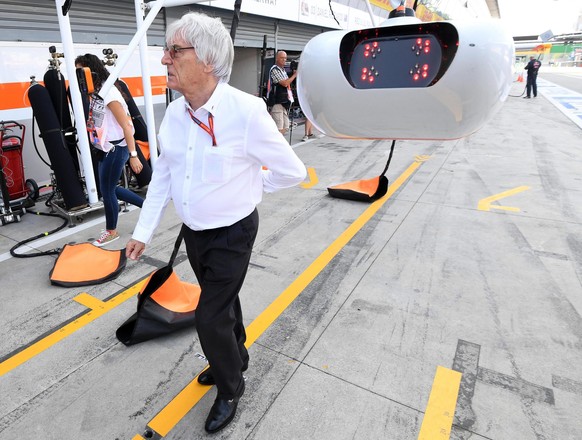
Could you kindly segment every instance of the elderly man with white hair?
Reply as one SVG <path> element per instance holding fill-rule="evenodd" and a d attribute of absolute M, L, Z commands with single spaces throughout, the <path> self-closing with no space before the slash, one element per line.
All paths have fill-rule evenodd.
<path fill-rule="evenodd" d="M 258 228 L 259 218 L 256 206 L 261 201 L 263 192 L 271 192 L 298 185 L 306 177 L 306 168 L 278 130 L 262 99 L 235 89 L 228 84 L 233 62 L 234 50 L 230 35 L 219 19 L 192 12 L 168 26 L 162 63 L 167 67 L 169 88 L 180 92 L 183 96 L 169 104 L 159 130 L 160 152 L 136 228 L 126 248 L 127 258 L 138 259 L 151 239 L 171 198 L 177 213 L 183 223 L 182 229 L 189 261 L 201 288 L 200 300 L 196 310 L 196 329 L 209 366 L 198 378 L 200 384 L 217 386 L 217 395 L 204 427 L 210 433 L 218 431 L 228 425 L 234 418 L 239 400 L 246 388 L 242 372 L 248 368 L 249 355 L 245 346 L 246 336 L 239 293 L 245 278 Z"/>

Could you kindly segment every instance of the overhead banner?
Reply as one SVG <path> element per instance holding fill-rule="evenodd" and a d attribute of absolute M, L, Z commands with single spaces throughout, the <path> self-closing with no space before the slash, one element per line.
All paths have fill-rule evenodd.
<path fill-rule="evenodd" d="M 241 6 L 241 12 L 291 21 L 328 28 L 352 30 L 372 26 L 372 21 L 368 12 L 327 0 L 244 0 Z M 202 5 L 230 10 L 233 10 L 233 0 L 209 0 L 197 3 Z M 376 23 L 383 22 L 384 17 L 375 16 Z"/>
<path fill-rule="evenodd" d="M 400 4 L 400 0 L 370 0 L 370 3 L 373 5 L 389 11 L 399 6 Z M 412 7 L 413 6 L 405 5 L 408 7 Z"/>
<path fill-rule="evenodd" d="M 417 8 L 416 14 L 417 18 L 424 22 L 441 21 L 443 20 L 443 17 L 427 8 L 427 7 L 423 5 L 419 5 Z"/>
<path fill-rule="evenodd" d="M 416 17 L 424 22 L 437 21 L 445 20 L 440 13 L 435 12 L 436 8 L 434 4 L 435 2 L 437 7 L 440 3 L 430 0 L 422 2 L 424 4 L 418 4 L 416 10 Z M 370 0 L 371 4 L 380 8 L 391 11 L 400 5 L 400 0 Z M 411 8 L 414 6 L 414 0 L 406 0 L 405 6 Z"/>
<path fill-rule="evenodd" d="M 330 28 L 341 29 L 347 29 L 349 25 L 349 18 L 350 8 L 344 5 L 333 3 L 331 9 L 328 2 L 323 2 L 319 0 L 300 0 L 300 6 L 299 21 L 303 23 Z"/>
<path fill-rule="evenodd" d="M 299 0 L 244 0 L 241 5 L 241 12 L 246 13 L 269 17 L 286 19 L 292 21 L 299 21 Z M 233 0 L 210 0 L 199 2 L 198 4 L 231 10 L 233 10 Z"/>

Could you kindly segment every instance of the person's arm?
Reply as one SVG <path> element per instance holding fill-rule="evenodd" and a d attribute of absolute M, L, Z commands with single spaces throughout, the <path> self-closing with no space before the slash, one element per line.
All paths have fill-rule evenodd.
<path fill-rule="evenodd" d="M 129 164 L 133 172 L 138 174 L 143 170 L 143 166 L 137 155 L 133 156 L 132 153 L 136 152 L 136 147 L 135 140 L 133 136 L 134 130 L 130 117 L 126 113 L 120 102 L 116 101 L 111 101 L 107 106 L 111 111 L 123 131 L 128 150 L 130 154 Z"/>
<path fill-rule="evenodd" d="M 297 72 L 295 70 L 290 78 L 284 78 L 282 69 L 278 66 L 274 66 L 270 72 L 271 80 L 274 85 L 280 85 L 284 87 L 288 87 L 297 76 Z"/>
<path fill-rule="evenodd" d="M 167 131 L 168 115 L 170 111 L 170 106 L 166 111 L 166 115 L 162 121 L 159 132 L 158 138 L 160 150 L 160 154 L 157 159 L 151 180 L 148 186 L 147 195 L 143 203 L 138 221 L 133 231 L 132 238 L 128 244 L 131 248 L 128 257 L 135 251 L 132 256 L 139 256 L 145 248 L 146 244 L 150 243 L 155 231 L 160 223 L 164 213 L 165 209 L 171 198 L 171 175 L 165 148 L 164 147 L 164 136 L 161 134 Z"/>
<path fill-rule="evenodd" d="M 279 81 L 278 84 L 279 84 L 285 87 L 289 87 L 294 80 L 295 80 L 297 75 L 297 71 L 294 71 L 291 77 Z"/>
<path fill-rule="evenodd" d="M 261 170 L 264 191 L 268 193 L 295 186 L 302 182 L 307 174 L 305 166 L 279 131 L 273 119 L 262 104 L 253 107 L 248 120 L 248 125 L 245 131 L 248 135 L 246 142 L 247 154 L 267 169 Z"/>

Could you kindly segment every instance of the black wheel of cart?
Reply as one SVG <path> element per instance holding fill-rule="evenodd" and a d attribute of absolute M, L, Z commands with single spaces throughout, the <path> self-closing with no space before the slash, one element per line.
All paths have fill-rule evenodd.
<path fill-rule="evenodd" d="M 34 201 L 38 200 L 39 194 L 39 189 L 38 185 L 34 179 L 27 179 L 25 182 L 26 186 L 28 189 L 28 197 Z"/>

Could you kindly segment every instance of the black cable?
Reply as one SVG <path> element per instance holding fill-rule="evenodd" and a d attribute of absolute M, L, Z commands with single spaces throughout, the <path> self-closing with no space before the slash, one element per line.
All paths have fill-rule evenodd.
<path fill-rule="evenodd" d="M 392 158 L 396 140 L 393 140 L 392 142 L 388 160 L 387 161 L 386 165 L 382 173 L 381 172 L 381 176 L 384 176 L 387 171 L 390 164 Z"/>
<path fill-rule="evenodd" d="M 514 95 L 508 94 L 509 97 L 514 97 L 518 98 L 524 95 L 524 94 L 526 90 L 526 88 L 524 88 L 523 92 L 519 95 Z"/>
<path fill-rule="evenodd" d="M 49 196 L 45 202 L 45 206 L 50 207 L 51 207 L 51 200 L 55 197 L 56 193 L 54 190 L 53 191 Z"/>
<path fill-rule="evenodd" d="M 58 248 L 52 250 L 28 254 L 18 254 L 14 251 L 25 244 L 48 235 L 55 233 L 64 228 L 68 225 L 69 219 L 63 215 L 56 213 L 46 213 L 31 211 L 29 209 L 28 213 L 62 218 L 65 221 L 62 225 L 53 230 L 39 234 L 35 236 L 22 241 L 18 243 L 10 249 L 10 253 L 13 257 L 18 258 L 28 258 L 40 256 L 53 255 L 59 254 L 62 249 Z"/>
<path fill-rule="evenodd" d="M 341 26 L 335 15 L 331 4 L 331 0 L 329 0 L 329 8 L 334 19 L 338 25 L 338 26 L 342 27 Z"/>
<path fill-rule="evenodd" d="M 519 95 L 514 95 L 508 94 L 509 97 L 515 97 L 517 98 L 523 96 L 526 91 L 527 87 L 528 86 L 524 86 L 524 88 L 521 94 Z"/>

